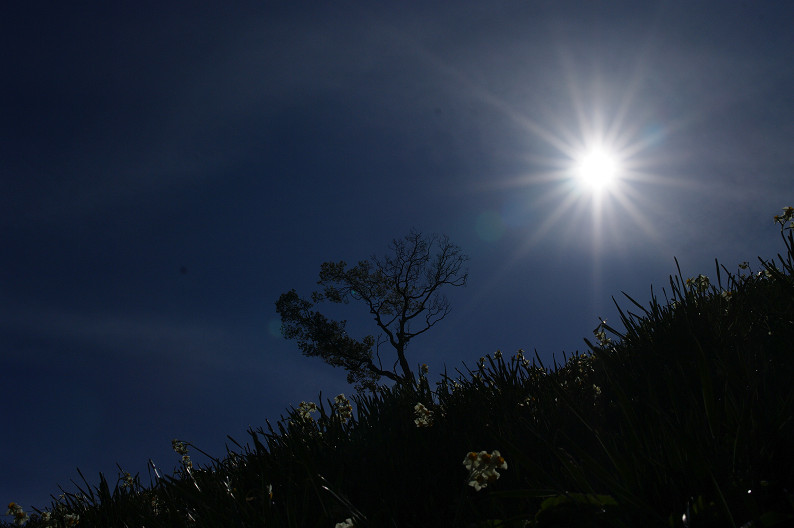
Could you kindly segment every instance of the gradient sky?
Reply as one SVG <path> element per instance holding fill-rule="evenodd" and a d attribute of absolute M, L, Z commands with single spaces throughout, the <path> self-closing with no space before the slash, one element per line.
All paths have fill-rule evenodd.
<path fill-rule="evenodd" d="M 178 437 L 221 457 L 227 434 L 246 442 L 245 429 L 276 420 L 291 404 L 352 392 L 343 372 L 300 354 L 295 343 L 280 338 L 274 300 L 292 287 L 307 296 L 314 288 L 321 261 L 364 259 L 411 230 L 445 233 L 469 255 L 469 286 L 448 292 L 454 312 L 408 347 L 411 364 L 428 363 L 433 376 L 495 351 L 537 350 L 543 360 L 583 349 L 600 316 L 617 323 L 612 299 L 625 291 L 644 304 L 666 284 L 677 256 L 685 275 L 714 274 L 714 258 L 733 270 L 739 262 L 772 257 L 784 247 L 771 217 L 794 202 L 794 6 L 787 2 L 571 2 L 567 1 L 337 2 L 310 8 L 300 2 L 137 2 L 7 2 L 0 10 L 0 243 L 0 396 L 5 414 L 0 444 L 0 501 L 43 507 L 81 471 L 96 485 L 100 470 L 114 481 L 117 464 L 144 477 L 149 457 L 168 473 L 179 463 L 169 441 Z M 572 179 L 574 160 L 595 142 L 608 146 L 622 158 L 621 180 L 605 192 L 592 193 Z M 374 331 L 363 307 L 349 304 L 345 313 L 355 336 Z"/>

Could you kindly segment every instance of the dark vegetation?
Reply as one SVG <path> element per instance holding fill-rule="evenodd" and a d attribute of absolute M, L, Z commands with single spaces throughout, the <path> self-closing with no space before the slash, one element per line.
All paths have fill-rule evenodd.
<path fill-rule="evenodd" d="M 462 267 L 469 258 L 445 236 L 431 235 L 427 236 L 413 230 L 407 236 L 392 241 L 390 254 L 361 261 L 348 269 L 346 261 L 322 263 L 318 283 L 323 289 L 311 293 L 311 300 L 301 298 L 294 289 L 281 295 L 275 304 L 282 321 L 282 333 L 286 338 L 296 340 L 303 355 L 319 357 L 334 367 L 343 367 L 348 373 L 348 383 L 355 383 L 357 389 L 376 390 L 381 376 L 403 385 L 412 383 L 416 380 L 405 352 L 410 341 L 429 330 L 446 317 L 450 310 L 450 303 L 441 290 L 447 287 L 465 286 L 469 273 Z M 315 304 L 325 301 L 338 304 L 347 304 L 352 300 L 366 307 L 380 333 L 378 340 L 371 334 L 359 340 L 350 337 L 345 328 L 346 320 L 334 321 L 314 309 Z M 387 343 L 394 351 L 396 359 L 391 367 L 382 365 L 380 347 Z"/>
<path fill-rule="evenodd" d="M 351 418 L 344 399 L 328 400 L 316 408 L 304 403 L 275 424 L 251 431 L 246 445 L 233 441 L 226 455 L 203 468 L 192 468 L 189 457 L 173 476 L 163 475 L 151 464 L 148 486 L 123 473 L 115 483 L 101 476 L 97 487 L 84 483 L 81 494 L 65 494 L 51 504 L 49 526 L 66 526 L 67 514 L 79 516 L 79 527 L 282 526 L 331 527 L 349 520 L 345 526 L 397 527 L 426 526 L 642 527 L 794 526 L 794 245 L 791 209 L 780 220 L 786 252 L 772 261 L 761 260 L 755 273 L 745 264 L 734 274 L 718 264 L 713 282 L 702 275 L 686 281 L 679 271 L 647 307 L 628 297 L 621 313 L 622 330 L 601 323 L 587 353 L 560 359 L 560 364 L 542 365 L 537 356 L 491 354 L 455 373 L 447 373 L 432 388 L 423 372 L 413 381 L 355 395 L 356 416 Z M 469 452 L 498 450 L 508 466 L 480 481 L 488 486 L 479 490 L 469 484 L 476 477 L 463 466 Z M 31 515 L 29 526 L 46 526 L 40 515 Z M 177 443 L 174 449 L 183 454 L 198 448 Z"/>

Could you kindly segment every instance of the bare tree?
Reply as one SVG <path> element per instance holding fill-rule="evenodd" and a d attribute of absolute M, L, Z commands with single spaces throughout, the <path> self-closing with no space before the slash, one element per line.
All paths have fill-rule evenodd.
<path fill-rule="evenodd" d="M 445 286 L 465 286 L 469 272 L 462 267 L 469 258 L 445 236 L 424 236 L 413 229 L 407 236 L 392 241 L 390 255 L 363 260 L 349 269 L 344 261 L 322 263 L 318 283 L 323 290 L 312 292 L 311 301 L 299 297 L 294 289 L 281 295 L 275 305 L 282 321 L 282 333 L 286 338 L 295 339 L 304 355 L 320 357 L 331 365 L 344 367 L 348 372 L 348 381 L 362 388 L 374 388 L 381 376 L 400 383 L 413 382 L 414 376 L 406 356 L 407 345 L 415 337 L 426 332 L 450 313 L 450 303 L 440 290 Z M 313 310 L 315 304 L 324 301 L 347 304 L 352 300 L 364 304 L 381 332 L 378 339 L 369 334 L 360 340 L 352 339 L 345 330 L 346 320 L 334 321 Z M 387 342 L 397 354 L 392 369 L 383 369 L 378 348 Z"/>

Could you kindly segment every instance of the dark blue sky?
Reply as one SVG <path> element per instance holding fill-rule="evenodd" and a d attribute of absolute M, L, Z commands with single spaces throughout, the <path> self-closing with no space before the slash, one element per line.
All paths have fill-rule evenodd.
<path fill-rule="evenodd" d="M 290 2 L 22 2 L 0 8 L 0 237 L 0 396 L 6 415 L 1 439 L 0 500 L 41 507 L 80 470 L 95 484 L 100 470 L 114 479 L 117 465 L 144 474 L 149 457 L 168 472 L 178 464 L 169 441 L 177 437 L 222 456 L 227 434 L 244 441 L 246 428 L 276 420 L 290 404 L 351 391 L 342 372 L 300 355 L 296 345 L 279 337 L 274 301 L 291 287 L 308 296 L 314 287 L 321 261 L 364 259 L 413 228 L 446 234 L 470 255 L 468 287 L 449 292 L 454 311 L 445 321 L 410 344 L 409 361 L 429 363 L 432 376 L 494 351 L 537 350 L 542 358 L 582 349 L 601 315 L 616 323 L 611 297 L 625 291 L 642 303 L 666 283 L 677 256 L 686 275 L 714 274 L 714 257 L 728 266 L 773 255 L 783 248 L 771 217 L 794 202 L 794 52 L 793 9 L 786 2 L 449 2 L 407 7 L 403 2 L 337 2 L 313 9 Z M 575 157 L 599 140 L 620 154 L 623 168 L 619 182 L 596 195 L 571 179 Z M 373 332 L 365 311 L 351 304 L 345 314 L 355 333 Z"/>

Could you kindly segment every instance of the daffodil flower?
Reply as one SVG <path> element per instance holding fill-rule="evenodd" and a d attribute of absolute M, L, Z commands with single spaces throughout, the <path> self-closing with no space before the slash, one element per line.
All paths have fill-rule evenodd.
<path fill-rule="evenodd" d="M 478 452 L 469 452 L 464 459 L 463 464 L 465 468 L 469 471 L 469 479 L 468 484 L 473 487 L 478 491 L 500 478 L 500 474 L 497 469 L 507 470 L 507 463 L 498 450 L 495 450 L 490 454 L 485 451 Z"/>
<path fill-rule="evenodd" d="M 433 422 L 433 412 L 428 409 L 421 403 L 417 403 L 414 408 L 416 415 L 415 423 L 417 427 L 428 427 L 432 426 Z"/>

